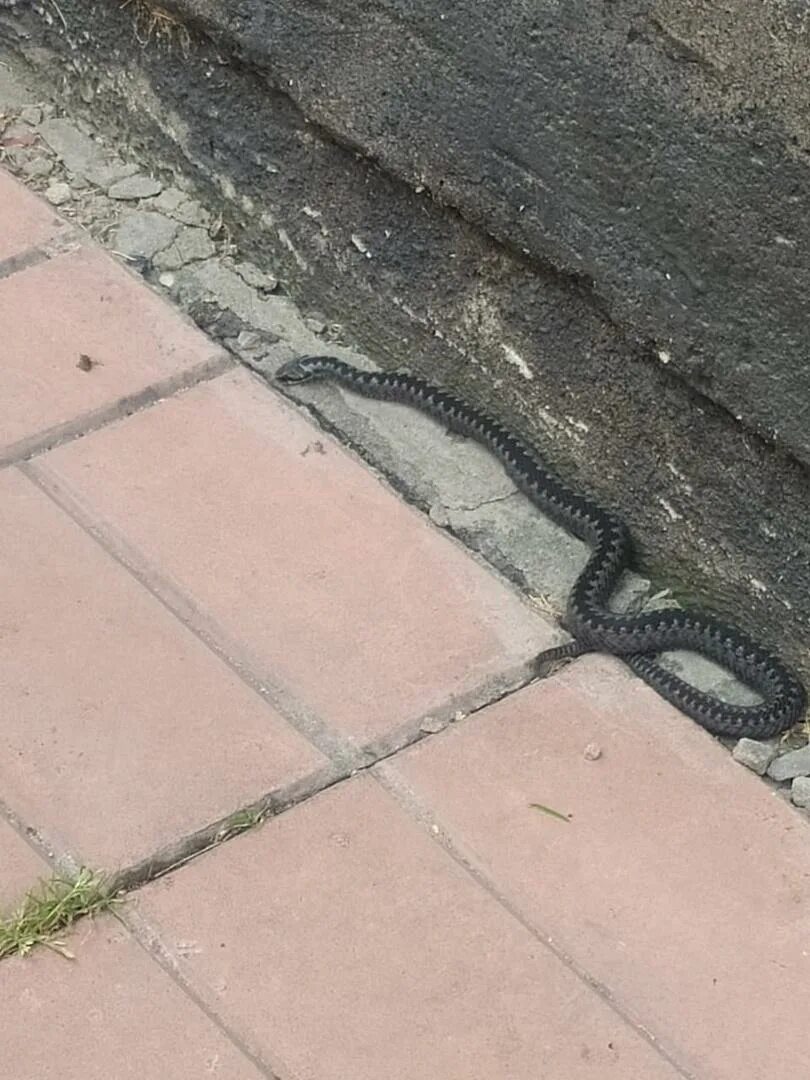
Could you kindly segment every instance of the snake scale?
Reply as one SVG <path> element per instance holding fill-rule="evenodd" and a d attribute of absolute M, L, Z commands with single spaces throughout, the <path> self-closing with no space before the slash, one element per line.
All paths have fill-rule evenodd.
<path fill-rule="evenodd" d="M 741 631 L 704 614 L 680 609 L 667 609 L 632 615 L 612 613 L 606 605 L 622 573 L 632 562 L 632 543 L 629 529 L 618 516 L 570 488 L 543 465 L 533 449 L 493 418 L 418 377 L 403 373 L 360 370 L 332 356 L 300 356 L 281 366 L 275 377 L 285 384 L 327 379 L 366 397 L 408 404 L 433 417 L 448 429 L 481 442 L 499 459 L 509 477 L 537 508 L 589 545 L 592 551 L 570 594 L 564 625 L 574 640 L 540 654 L 535 662 L 540 665 L 589 652 L 615 654 L 670 703 L 715 735 L 765 739 L 786 730 L 800 719 L 806 706 L 805 689 L 793 673 L 777 658 Z M 673 649 L 695 651 L 724 666 L 764 700 L 756 705 L 732 705 L 694 687 L 656 662 L 656 654 Z"/>

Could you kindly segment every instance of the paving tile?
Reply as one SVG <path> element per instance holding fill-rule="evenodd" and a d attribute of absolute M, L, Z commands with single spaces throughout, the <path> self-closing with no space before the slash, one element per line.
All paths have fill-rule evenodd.
<path fill-rule="evenodd" d="M 25 958 L 14 957 L 0 962 L 3 1008 L 3 1073 L 15 1080 L 194 1080 L 211 1075 L 236 1080 L 259 1080 L 266 1075 L 210 1020 L 110 916 L 78 925 L 66 943 L 77 958 L 72 962 L 43 947 Z"/>
<path fill-rule="evenodd" d="M 37 884 L 42 879 L 50 876 L 49 867 L 17 833 L 7 822 L 0 820 L 0 917 L 15 908 L 27 891 Z"/>
<path fill-rule="evenodd" d="M 0 458 L 16 447 L 22 453 L 32 439 L 57 436 L 71 421 L 114 407 L 118 402 L 166 380 L 178 379 L 224 355 L 191 325 L 182 319 L 162 300 L 101 251 L 88 247 L 60 256 L 0 280 L 0 324 L 3 328 L 3 363 L 0 367 Z M 93 365 L 88 371 L 78 366 L 81 356 L 89 357 Z"/>
<path fill-rule="evenodd" d="M 604 1080 L 606 1076 L 675 1080 L 676 1072 L 590 989 L 485 892 L 367 776 L 339 785 L 141 891 L 138 907 L 172 954 L 181 954 L 184 975 L 233 1029 L 268 1054 L 279 1054 L 294 1075 L 322 1080 L 332 1077 L 463 1080 L 509 1076 L 510 1080 Z"/>
<path fill-rule="evenodd" d="M 0 167 L 0 261 L 19 255 L 48 241 L 65 231 L 66 226 L 44 202 L 27 191 L 25 187 L 15 180 Z"/>
<path fill-rule="evenodd" d="M 94 866 L 110 870 L 129 865 L 164 845 L 303 775 L 324 761 L 256 694 L 26 478 L 12 469 L 0 474 L 0 574 L 3 601 L 0 616 L 0 681 L 3 687 L 3 722 L 0 728 L 0 793 L 23 819 Z"/>
<path fill-rule="evenodd" d="M 536 926 L 609 990 L 693 1075 L 714 1080 L 762 1080 L 776 1073 L 785 1080 L 807 1077 L 806 1004 L 810 996 L 810 839 L 805 821 L 696 726 L 611 660 L 586 658 L 553 679 L 529 687 L 398 758 L 392 769 L 461 849 Z M 568 824 L 529 807 L 533 801 L 572 816 Z M 593 742 L 602 748 L 602 757 L 590 761 L 583 751 Z"/>
<path fill-rule="evenodd" d="M 512 592 L 392 494 L 371 474 L 261 383 L 244 372 L 234 372 L 53 452 L 44 462 L 49 474 L 75 493 L 91 513 L 98 515 L 174 582 L 234 640 L 242 642 L 260 671 L 268 671 L 328 722 L 360 740 L 377 736 L 517 666 L 549 641 L 551 631 Z"/>

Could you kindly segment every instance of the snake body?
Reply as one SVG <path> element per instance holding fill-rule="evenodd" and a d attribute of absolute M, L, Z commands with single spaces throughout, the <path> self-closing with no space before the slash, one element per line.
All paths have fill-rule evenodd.
<path fill-rule="evenodd" d="M 433 417 L 447 428 L 483 443 L 500 461 L 509 477 L 538 509 L 591 546 L 592 551 L 570 594 L 564 624 L 574 641 L 540 653 L 538 665 L 588 652 L 602 652 L 618 656 L 659 694 L 714 735 L 768 738 L 794 725 L 804 713 L 807 698 L 802 684 L 783 662 L 740 630 L 705 614 L 676 608 L 631 615 L 613 613 L 607 605 L 623 571 L 632 563 L 632 540 L 628 528 L 619 517 L 569 487 L 543 465 L 533 449 L 493 418 L 418 377 L 403 373 L 360 370 L 332 356 L 303 356 L 282 365 L 275 377 L 285 384 L 329 379 L 363 396 L 407 404 Z M 764 699 L 756 705 L 732 705 L 692 686 L 658 663 L 655 655 L 668 650 L 691 650 L 721 664 Z"/>

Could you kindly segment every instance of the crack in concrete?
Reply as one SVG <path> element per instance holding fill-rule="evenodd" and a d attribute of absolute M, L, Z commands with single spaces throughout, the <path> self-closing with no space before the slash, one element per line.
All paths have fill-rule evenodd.
<path fill-rule="evenodd" d="M 516 489 L 505 494 L 501 495 L 484 498 L 471 504 L 461 503 L 450 504 L 442 502 L 441 505 L 445 510 L 457 513 L 472 513 L 487 506 L 503 503 L 514 498 L 520 494 Z"/>

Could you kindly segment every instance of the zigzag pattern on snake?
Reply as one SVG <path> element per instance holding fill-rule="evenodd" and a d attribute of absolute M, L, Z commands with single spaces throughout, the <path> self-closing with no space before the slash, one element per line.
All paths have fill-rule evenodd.
<path fill-rule="evenodd" d="M 275 375 L 280 382 L 291 383 L 330 379 L 363 396 L 407 404 L 427 413 L 449 429 L 481 442 L 500 460 L 510 478 L 538 509 L 588 544 L 593 550 L 571 592 L 564 625 L 575 640 L 540 654 L 538 664 L 595 651 L 617 655 L 663 697 L 715 735 L 767 738 L 786 730 L 799 720 L 807 706 L 804 686 L 781 661 L 741 631 L 704 614 L 674 608 L 633 615 L 612 613 L 606 605 L 624 569 L 630 565 L 633 549 L 629 530 L 620 518 L 570 488 L 542 465 L 535 452 L 496 420 L 425 381 L 410 374 L 362 371 L 332 356 L 304 356 L 284 364 Z M 763 698 L 761 705 L 732 705 L 695 688 L 656 662 L 656 654 L 675 649 L 692 650 L 720 663 Z"/>

